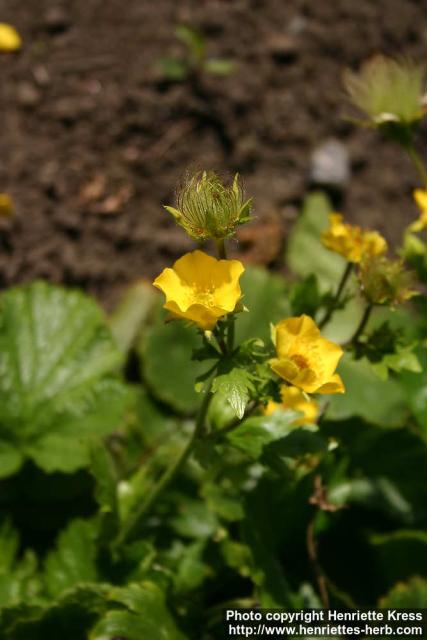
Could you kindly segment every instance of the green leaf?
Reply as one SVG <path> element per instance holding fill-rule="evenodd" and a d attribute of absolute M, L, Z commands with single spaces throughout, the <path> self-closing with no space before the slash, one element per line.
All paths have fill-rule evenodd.
<path fill-rule="evenodd" d="M 103 541 L 111 540 L 116 535 L 119 520 L 118 511 L 117 489 L 118 479 L 113 459 L 107 449 L 102 443 L 94 442 L 91 449 L 91 461 L 90 470 L 96 482 L 95 495 L 97 501 L 100 508 L 99 512 L 100 522 L 100 533 Z"/>
<path fill-rule="evenodd" d="M 287 288 L 285 280 L 280 276 L 271 274 L 265 269 L 251 267 L 246 269 L 241 279 L 241 285 L 243 296 L 242 303 L 249 309 L 249 313 L 244 312 L 237 315 L 236 326 L 236 343 L 240 344 L 245 341 L 252 338 L 262 339 L 266 343 L 270 342 L 270 325 L 290 315 L 290 307 L 287 295 Z"/>
<path fill-rule="evenodd" d="M 230 432 L 227 436 L 228 440 L 235 446 L 239 448 L 252 457 L 256 459 L 262 454 L 264 447 L 270 443 L 282 438 L 292 431 L 295 427 L 293 423 L 298 415 L 294 412 L 288 411 L 277 411 L 268 416 L 250 417 Z"/>
<path fill-rule="evenodd" d="M 284 573 L 275 539 L 275 528 L 270 526 L 272 515 L 279 506 L 276 495 L 267 495 L 262 485 L 249 495 L 245 501 L 245 519 L 242 524 L 244 541 L 251 551 L 252 559 L 250 574 L 252 579 L 256 586 L 257 598 L 262 608 L 282 608 L 287 607 L 294 608 L 297 604 Z"/>
<path fill-rule="evenodd" d="M 9 476 L 19 470 L 22 465 L 24 458 L 23 454 L 11 443 L 0 440 L 0 478 Z"/>
<path fill-rule="evenodd" d="M 213 382 L 212 388 L 212 392 L 216 394 L 231 406 L 236 416 L 240 419 L 244 416 L 246 406 L 250 398 L 250 394 L 254 391 L 254 388 L 250 374 L 245 369 L 234 368 L 228 373 L 216 377 Z"/>
<path fill-rule="evenodd" d="M 100 615 L 104 613 L 107 594 L 111 589 L 110 585 L 96 584 L 79 586 L 64 593 L 62 597 L 47 605 L 41 606 L 33 606 L 26 603 L 4 609 L 0 613 L 0 632 L 2 640 L 58 640 L 76 640 L 82 638 L 86 638 L 89 631 Z"/>
<path fill-rule="evenodd" d="M 200 63 L 205 54 L 205 41 L 201 33 L 194 27 L 182 24 L 177 27 L 176 32 L 177 38 L 187 46 L 195 62 Z"/>
<path fill-rule="evenodd" d="M 0 526 L 0 607 L 15 605 L 22 601 L 28 602 L 36 602 L 41 591 L 42 587 L 41 581 L 38 571 L 38 563 L 35 554 L 29 550 L 25 552 L 22 558 L 18 558 L 19 544 L 18 534 L 13 528 L 10 522 L 5 519 Z"/>
<path fill-rule="evenodd" d="M 179 515 L 172 519 L 172 525 L 174 529 L 179 535 L 190 538 L 199 539 L 212 538 L 219 528 L 219 523 L 215 514 L 209 509 L 207 504 L 203 501 L 189 498 L 179 495 Z"/>
<path fill-rule="evenodd" d="M 169 57 L 164 57 L 159 60 L 158 63 L 162 72 L 166 79 L 176 82 L 180 82 L 186 79 L 190 71 L 188 63 L 186 61 L 175 58 Z"/>
<path fill-rule="evenodd" d="M 414 515 L 412 506 L 401 492 L 397 485 L 385 477 L 365 477 L 361 478 L 347 479 L 338 482 L 331 488 L 328 494 L 328 498 L 331 503 L 339 505 L 349 505 L 354 504 L 363 506 L 386 514 L 403 523 L 412 523 L 414 519 Z"/>
<path fill-rule="evenodd" d="M 402 348 L 395 353 L 389 354 L 384 356 L 381 362 L 371 364 L 372 368 L 377 375 L 383 380 L 387 380 L 389 375 L 389 371 L 401 372 L 402 371 L 409 371 L 415 373 L 420 373 L 422 370 L 420 363 L 415 353 L 412 351 L 413 347 L 411 345 L 410 347 Z"/>
<path fill-rule="evenodd" d="M 112 589 L 108 595 L 111 608 L 90 633 L 89 640 L 104 640 L 116 637 L 126 638 L 126 640 L 141 640 L 145 638 L 152 640 L 186 640 L 178 629 L 166 606 L 164 595 L 158 586 L 151 582 L 143 582 L 139 584 L 132 584 L 127 587 Z"/>
<path fill-rule="evenodd" d="M 346 394 L 330 396 L 326 416 L 332 420 L 342 420 L 355 416 L 359 416 L 372 423 L 389 427 L 398 426 L 404 423 L 406 415 L 406 406 L 404 394 L 402 387 L 396 380 L 390 379 L 385 381 L 378 378 L 373 372 L 371 366 L 365 359 L 354 361 L 346 353 L 339 366 L 338 371 L 342 378 L 346 389 Z"/>
<path fill-rule="evenodd" d="M 190 544 L 184 548 L 182 555 L 174 573 L 174 588 L 180 594 L 191 591 L 200 587 L 208 575 L 208 569 L 206 565 L 203 561 L 203 554 L 206 544 L 204 540 L 199 540 Z"/>
<path fill-rule="evenodd" d="M 417 352 L 417 359 L 420 364 L 422 372 L 418 373 L 402 372 L 400 377 L 409 406 L 413 414 L 422 430 L 425 438 L 427 435 L 427 395 L 426 391 L 427 385 L 427 349 L 421 347 Z"/>
<path fill-rule="evenodd" d="M 198 408 L 200 401 L 200 397 L 195 390 L 196 378 L 205 372 L 209 367 L 204 363 L 197 362 L 192 360 L 193 350 L 201 347 L 201 339 L 194 327 L 188 327 L 181 321 L 176 321 L 165 324 L 165 315 L 162 311 L 157 321 L 150 329 L 145 332 L 137 346 L 137 350 L 141 358 L 142 372 L 145 379 L 157 398 L 169 405 L 179 412 L 186 413 L 194 412 Z"/>
<path fill-rule="evenodd" d="M 391 586 L 399 580 L 405 580 L 414 575 L 426 575 L 427 567 L 427 532 L 411 529 L 400 529 L 390 533 L 370 535 L 370 542 L 373 547 L 380 576 L 386 588 Z"/>
<path fill-rule="evenodd" d="M 117 375 L 117 369 L 121 362 L 121 356 L 116 348 L 101 311 L 94 302 L 79 292 L 66 290 L 40 281 L 30 285 L 12 289 L 2 295 L 0 302 L 0 451 L 4 452 L 6 463 L 0 475 L 6 475 L 15 470 L 25 457 L 30 457 L 46 471 L 72 471 L 86 464 L 88 456 L 87 444 L 89 436 L 109 434 L 119 424 L 130 399 L 129 391 Z"/>
<path fill-rule="evenodd" d="M 225 59 L 215 58 L 211 58 L 206 60 L 203 66 L 205 71 L 212 74 L 216 75 L 225 76 L 229 75 L 233 73 L 235 69 L 235 65 L 232 61 Z"/>
<path fill-rule="evenodd" d="M 413 577 L 406 582 L 401 582 L 395 585 L 388 594 L 383 597 L 379 603 L 379 608 L 402 609 L 427 609 L 427 580 L 420 577 Z"/>
<path fill-rule="evenodd" d="M 291 295 L 292 315 L 299 316 L 299 315 L 306 314 L 314 317 L 322 301 L 322 297 L 320 294 L 317 277 L 315 274 L 310 274 L 301 282 L 296 283 L 292 288 Z"/>
<path fill-rule="evenodd" d="M 80 520 L 73 520 L 59 536 L 55 549 L 48 554 L 45 563 L 45 578 L 47 590 L 51 596 L 56 597 L 64 591 L 81 583 L 97 582 L 96 555 L 96 542 L 97 532 L 93 522 Z"/>
<path fill-rule="evenodd" d="M 109 320 L 110 325 L 113 336 L 119 348 L 123 353 L 127 353 L 133 345 L 141 328 L 146 321 L 155 303 L 158 299 L 158 296 L 152 285 L 146 281 L 140 280 L 128 288 L 111 316 Z"/>
<path fill-rule="evenodd" d="M 333 210 L 332 204 L 323 192 L 312 192 L 305 199 L 303 209 L 290 234 L 287 249 L 287 260 L 290 267 L 297 275 L 306 278 L 315 273 L 323 291 L 336 286 L 337 280 L 343 271 L 345 264 L 344 258 L 337 254 L 324 248 L 321 242 L 321 233 L 329 227 L 328 216 Z"/>

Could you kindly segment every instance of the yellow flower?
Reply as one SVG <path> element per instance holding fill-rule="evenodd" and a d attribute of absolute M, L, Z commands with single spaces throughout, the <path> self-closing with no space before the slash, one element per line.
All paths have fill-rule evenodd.
<path fill-rule="evenodd" d="M 413 196 L 415 201 L 421 212 L 419 218 L 409 226 L 409 230 L 417 232 L 423 230 L 427 228 L 427 190 L 423 189 L 414 189 Z"/>
<path fill-rule="evenodd" d="M 340 346 L 322 337 L 316 324 L 309 316 L 303 315 L 302 316 L 289 318 L 280 322 L 275 328 L 275 337 L 277 358 L 270 360 L 270 366 L 278 375 L 291 384 L 308 393 L 344 393 L 345 389 L 340 376 L 334 372 L 343 353 Z"/>
<path fill-rule="evenodd" d="M 4 23 L 0 23 L 0 51 L 7 52 L 12 52 L 20 49 L 22 44 L 21 38 L 18 33 L 14 27 L 8 24 Z"/>
<path fill-rule="evenodd" d="M 193 321 L 203 330 L 212 330 L 219 318 L 234 311 L 237 304 L 241 297 L 239 279 L 244 270 L 242 263 L 236 260 L 218 260 L 200 251 L 196 250 L 183 256 L 174 264 L 173 268 L 166 268 L 156 279 L 153 284 L 166 295 L 166 302 L 164 308 L 172 312 L 175 316 Z"/>
<path fill-rule="evenodd" d="M 275 411 L 279 409 L 290 409 L 302 413 L 302 416 L 294 420 L 292 424 L 296 426 L 315 423 L 319 414 L 319 404 L 313 399 L 308 399 L 304 393 L 301 390 L 294 386 L 281 385 L 281 393 L 282 403 L 277 403 L 273 401 L 270 401 L 264 411 L 265 415 L 270 415 Z"/>
<path fill-rule="evenodd" d="M 371 257 L 385 253 L 387 250 L 387 244 L 385 239 L 376 231 L 365 231 L 359 226 L 351 225 L 343 222 L 343 216 L 338 213 L 333 213 L 329 215 L 330 228 L 326 231 L 322 233 L 321 239 L 323 244 L 326 248 L 343 256 L 350 262 L 355 263 L 360 263 L 363 257 Z"/>

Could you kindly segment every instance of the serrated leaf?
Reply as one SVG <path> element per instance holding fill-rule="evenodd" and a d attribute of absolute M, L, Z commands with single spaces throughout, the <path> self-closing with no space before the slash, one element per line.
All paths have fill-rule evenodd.
<path fill-rule="evenodd" d="M 259 416 L 249 418 L 230 432 L 227 436 L 228 440 L 235 446 L 239 448 L 252 457 L 256 459 L 261 455 L 263 450 L 266 445 L 282 438 L 295 428 L 293 423 L 298 415 L 294 412 L 289 411 L 277 411 L 268 416 Z"/>
<path fill-rule="evenodd" d="M 422 370 L 420 363 L 416 355 L 412 350 L 412 346 L 399 350 L 395 353 L 385 355 L 379 363 L 372 363 L 371 366 L 375 373 L 382 379 L 387 381 L 389 374 L 389 370 L 397 372 L 408 371 L 415 373 L 420 373 Z"/>
<path fill-rule="evenodd" d="M 96 544 L 97 531 L 93 522 L 81 520 L 73 520 L 59 536 L 55 549 L 48 554 L 45 563 L 45 576 L 46 588 L 51 596 L 56 597 L 64 591 L 81 583 L 97 582 L 96 555 Z"/>
<path fill-rule="evenodd" d="M 104 613 L 106 608 L 107 594 L 111 589 L 110 585 L 99 584 L 82 585 L 66 592 L 58 599 L 46 605 L 33 606 L 26 603 L 0 610 L 0 632 L 2 640 L 55 640 L 59 638 L 63 640 L 76 640 L 82 638 L 86 638 L 89 631 L 100 615 Z"/>
<path fill-rule="evenodd" d="M 90 633 L 89 640 L 103 640 L 107 638 L 122 637 L 128 640 L 141 640 L 145 638 L 152 640 L 186 640 L 178 629 L 166 606 L 164 594 L 157 585 L 151 582 L 142 582 L 138 584 L 132 584 L 127 587 L 112 589 L 109 595 L 110 609 Z M 118 609 L 112 609 L 115 605 Z"/>
<path fill-rule="evenodd" d="M 0 529 L 0 607 L 11 606 L 15 605 L 21 601 L 32 602 L 36 601 L 42 588 L 41 580 L 38 571 L 38 563 L 35 554 L 30 550 L 26 550 L 22 557 L 18 557 L 19 545 L 19 539 L 17 531 L 13 528 L 9 520 L 5 519 L 1 522 Z"/>
<path fill-rule="evenodd" d="M 212 392 L 218 395 L 231 406 L 236 416 L 240 419 L 244 416 L 246 406 L 250 398 L 250 394 L 254 389 L 250 374 L 245 369 L 234 368 L 228 373 L 216 377 L 213 382 L 212 388 Z"/>
<path fill-rule="evenodd" d="M 71 291 L 41 282 L 8 290 L 0 299 L 0 440 L 3 451 L 7 452 L 7 466 L 2 475 L 17 469 L 20 461 L 29 456 L 47 471 L 61 470 L 69 472 L 87 464 L 87 436 L 104 435 L 112 431 L 120 422 L 130 399 L 129 392 L 116 373 L 122 357 L 116 348 L 101 311 L 93 301 L 78 291 Z M 16 455 L 12 456 L 10 447 L 16 448 Z"/>

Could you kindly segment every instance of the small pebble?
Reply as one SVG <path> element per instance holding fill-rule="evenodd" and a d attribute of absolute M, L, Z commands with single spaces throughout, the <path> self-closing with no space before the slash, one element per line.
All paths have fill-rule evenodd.
<path fill-rule="evenodd" d="M 324 186 L 329 186 L 342 189 L 346 186 L 350 178 L 350 163 L 348 151 L 345 145 L 338 140 L 332 139 L 320 144 L 313 152 L 311 156 L 310 175 L 310 179 L 313 183 Z"/>

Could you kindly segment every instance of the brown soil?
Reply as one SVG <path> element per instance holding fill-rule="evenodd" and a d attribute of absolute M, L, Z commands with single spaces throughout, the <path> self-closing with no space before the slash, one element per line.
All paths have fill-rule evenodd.
<path fill-rule="evenodd" d="M 4 285 L 39 277 L 80 285 L 110 303 L 124 284 L 140 275 L 152 276 L 192 245 L 160 206 L 172 202 L 174 185 L 188 165 L 238 171 L 244 176 L 248 192 L 254 196 L 258 227 L 247 228 L 237 249 L 256 262 L 277 263 L 287 232 L 306 191 L 311 151 L 321 142 L 333 136 L 348 145 L 353 177 L 344 194 L 343 209 L 350 218 L 381 229 L 393 242 L 398 239 L 403 223 L 416 213 L 409 198 L 417 177 L 400 151 L 371 132 L 358 130 L 342 118 L 345 103 L 340 78 L 345 65 L 355 66 L 375 52 L 408 53 L 424 60 L 427 43 L 427 9 L 425 0 L 232 0 L 125 0 L 0 0 L 0 20 L 13 23 L 23 35 L 25 46 L 19 54 L 0 56 L 1 85 L 0 190 L 12 193 L 17 212 L 13 220 L 1 220 L 0 283 Z M 227 78 L 204 76 L 200 85 L 164 82 L 158 66 L 159 57 L 182 54 L 182 47 L 174 37 L 175 25 L 186 22 L 199 27 L 206 37 L 210 54 L 234 60 L 237 70 Z"/>

